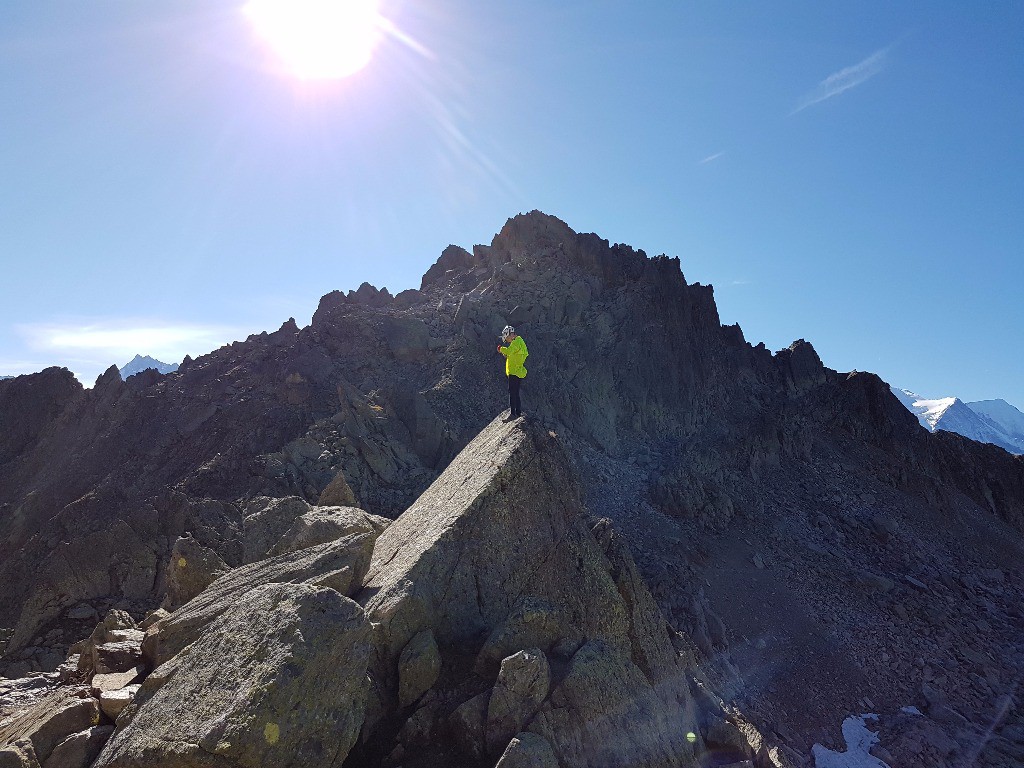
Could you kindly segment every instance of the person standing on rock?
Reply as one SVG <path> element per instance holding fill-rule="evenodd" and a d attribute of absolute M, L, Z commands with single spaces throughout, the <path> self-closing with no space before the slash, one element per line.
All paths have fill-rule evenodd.
<path fill-rule="evenodd" d="M 501 337 L 507 346 L 498 346 L 497 350 L 506 358 L 505 370 L 508 381 L 509 397 L 509 415 L 505 420 L 506 422 L 521 416 L 520 388 L 522 380 L 527 374 L 524 363 L 528 353 L 527 347 L 522 337 L 516 334 L 515 329 L 511 326 L 507 326 L 503 329 Z"/>

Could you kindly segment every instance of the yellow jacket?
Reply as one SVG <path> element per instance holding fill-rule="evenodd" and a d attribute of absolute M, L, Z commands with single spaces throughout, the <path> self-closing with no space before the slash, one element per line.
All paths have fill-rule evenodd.
<path fill-rule="evenodd" d="M 521 378 L 525 378 L 527 374 L 524 363 L 528 355 L 527 345 L 521 336 L 517 336 L 507 347 L 500 347 L 499 350 L 506 358 L 506 375 L 513 375 Z"/>

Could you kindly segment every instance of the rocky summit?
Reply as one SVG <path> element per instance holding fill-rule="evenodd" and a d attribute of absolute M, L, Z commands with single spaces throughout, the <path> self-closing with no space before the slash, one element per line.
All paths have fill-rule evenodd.
<path fill-rule="evenodd" d="M 947 432 L 928 433 L 873 373 L 831 371 L 804 339 L 777 353 L 746 341 L 740 327 L 720 324 L 711 286 L 687 283 L 677 260 L 613 244 L 536 211 L 510 219 L 488 246 L 447 247 L 416 289 L 394 294 L 372 286 L 324 295 L 309 327 L 292 321 L 184 363 L 172 374 L 148 370 L 124 380 L 113 366 L 87 391 L 63 368 L 0 381 L 0 751 L 0 766 L 605 766 L 1018 766 L 1024 764 L 1024 538 L 1024 458 Z M 505 423 L 503 362 L 493 349 L 505 324 L 514 325 L 531 349 L 522 398 L 526 418 Z"/>

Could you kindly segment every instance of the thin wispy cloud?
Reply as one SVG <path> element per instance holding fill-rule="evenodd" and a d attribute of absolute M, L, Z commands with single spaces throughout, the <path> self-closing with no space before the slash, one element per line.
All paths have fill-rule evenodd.
<path fill-rule="evenodd" d="M 711 162 L 721 157 L 727 153 L 724 151 L 722 151 L 711 155 L 704 158 L 696 163 L 699 165 L 703 165 Z"/>
<path fill-rule="evenodd" d="M 813 105 L 834 97 L 862 84 L 882 71 L 886 66 L 890 46 L 876 51 L 860 62 L 840 70 L 828 76 L 813 90 L 802 97 L 797 106 L 789 115 L 793 115 Z"/>
<path fill-rule="evenodd" d="M 35 359 L 11 357 L 0 357 L 0 376 L 14 376 L 39 371 L 51 364 L 44 359 Z"/>

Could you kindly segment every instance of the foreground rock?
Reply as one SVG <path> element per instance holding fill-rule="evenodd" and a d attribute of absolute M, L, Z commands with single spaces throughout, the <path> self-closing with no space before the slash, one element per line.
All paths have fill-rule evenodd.
<path fill-rule="evenodd" d="M 173 768 L 221 766 L 339 766 L 359 733 L 364 711 L 366 664 L 369 652 L 369 630 L 360 607 L 334 590 L 306 584 L 269 584 L 254 588 L 234 598 L 231 605 L 191 645 L 148 677 L 134 700 L 118 719 L 119 728 L 96 763 L 97 768 Z"/>
<path fill-rule="evenodd" d="M 691 766 L 701 745 L 688 742 L 686 734 L 697 730 L 684 667 L 676 659 L 668 628 L 640 581 L 619 589 L 616 569 L 586 524 L 578 487 L 557 437 L 532 423 L 495 421 L 467 446 L 433 485 L 378 539 L 366 587 L 359 597 L 374 628 L 374 655 L 370 667 L 374 688 L 360 759 L 392 750 L 388 734 L 399 728 L 399 739 L 453 765 L 467 764 L 482 751 L 499 758 L 519 730 L 528 732 L 504 759 L 508 765 L 525 764 L 526 754 L 543 753 L 545 743 L 561 766 Z M 436 639 L 442 658 L 439 680 L 412 711 L 401 671 L 405 649 L 429 636 Z M 473 697 L 493 686 L 484 724 Z M 548 661 L 560 671 L 550 691 Z M 454 725 L 460 732 L 456 738 L 444 737 Z"/>

